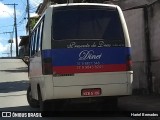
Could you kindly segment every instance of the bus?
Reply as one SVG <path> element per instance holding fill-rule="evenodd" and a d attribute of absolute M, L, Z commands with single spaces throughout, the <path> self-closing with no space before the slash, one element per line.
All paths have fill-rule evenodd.
<path fill-rule="evenodd" d="M 43 111 L 49 108 L 52 103 L 52 110 L 57 110 L 65 102 L 92 103 L 101 101 L 105 105 L 108 99 L 113 105 L 117 106 L 118 98 L 124 96 L 132 95 L 132 88 L 133 76 L 131 56 L 131 46 L 127 26 L 122 11 L 119 6 L 115 5 L 96 3 L 72 3 L 70 4 L 62 4 L 50 5 L 34 27 L 31 33 L 29 49 L 29 78 L 30 84 L 27 93 L 27 98 L 28 102 L 31 107 L 39 107 Z"/>

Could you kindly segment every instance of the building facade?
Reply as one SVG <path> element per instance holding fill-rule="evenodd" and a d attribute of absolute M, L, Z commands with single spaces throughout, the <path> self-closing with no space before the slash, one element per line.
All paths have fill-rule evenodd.
<path fill-rule="evenodd" d="M 160 30 L 160 0 L 140 0 L 142 1 L 136 0 L 124 0 L 122 1 L 117 1 L 116 4 L 118 4 L 123 10 L 124 14 L 127 24 L 130 36 L 132 48 L 132 55 L 133 65 L 134 77 L 133 88 L 136 94 L 137 93 L 155 93 L 160 94 L 160 68 L 159 70 L 160 64 L 160 55 L 158 51 L 159 51 L 160 47 L 159 48 L 160 42 L 160 34 L 159 36 Z"/>

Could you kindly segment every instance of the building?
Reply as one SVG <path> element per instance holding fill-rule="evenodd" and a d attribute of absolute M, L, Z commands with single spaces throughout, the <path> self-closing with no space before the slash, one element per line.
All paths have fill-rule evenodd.
<path fill-rule="evenodd" d="M 19 52 L 19 57 L 22 58 L 26 56 L 29 56 L 29 50 L 28 52 L 29 47 L 28 49 L 29 45 L 29 36 L 28 35 L 26 36 L 20 36 L 21 42 L 20 40 L 19 47 L 20 47 Z M 37 15 L 30 18 L 30 29 L 32 30 L 34 26 L 37 22 L 39 18 L 39 16 Z M 26 28 L 26 32 L 27 34 L 29 30 L 28 29 L 28 24 L 27 22 Z"/>
<path fill-rule="evenodd" d="M 158 51 L 160 51 L 160 41 L 159 43 L 160 37 L 159 35 L 160 31 L 160 0 L 121 0 L 114 3 L 117 4 L 123 9 L 124 14 L 127 24 L 131 40 L 132 48 L 132 57 L 133 63 L 134 77 L 133 88 L 136 93 L 150 93 L 154 92 L 155 93 L 160 94 L 160 68 L 159 70 L 160 64 L 160 55 Z"/>
<path fill-rule="evenodd" d="M 19 57 L 22 58 L 25 56 L 28 56 L 28 51 L 29 53 L 28 49 L 29 41 L 29 36 L 20 36 L 21 42 L 20 40 L 19 47 L 20 47 L 19 52 Z"/>

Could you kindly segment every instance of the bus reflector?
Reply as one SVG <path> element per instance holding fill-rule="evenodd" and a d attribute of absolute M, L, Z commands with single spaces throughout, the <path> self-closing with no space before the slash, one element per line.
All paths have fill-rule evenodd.
<path fill-rule="evenodd" d="M 42 61 L 42 70 L 44 75 L 48 75 L 53 73 L 52 70 L 52 59 L 50 58 L 44 58 Z"/>

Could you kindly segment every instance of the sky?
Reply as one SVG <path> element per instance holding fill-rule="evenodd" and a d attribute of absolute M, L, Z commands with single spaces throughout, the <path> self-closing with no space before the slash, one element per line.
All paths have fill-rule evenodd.
<path fill-rule="evenodd" d="M 24 36 L 26 35 L 26 31 L 27 15 L 26 9 L 27 5 L 27 0 L 0 0 L 0 57 L 9 57 L 11 56 L 10 51 L 11 44 L 7 41 L 11 39 L 14 41 L 13 46 L 13 54 L 12 56 L 14 57 L 16 53 L 15 37 L 14 24 L 14 6 L 12 5 L 4 5 L 7 4 L 19 4 L 17 5 L 16 5 L 16 9 L 17 25 L 18 43 L 20 42 L 20 36 Z M 34 15 L 37 8 L 40 3 L 44 1 L 42 0 L 29 0 L 30 6 L 30 16 Z"/>

